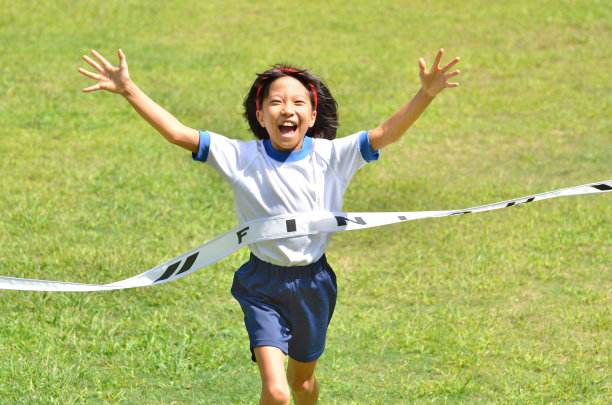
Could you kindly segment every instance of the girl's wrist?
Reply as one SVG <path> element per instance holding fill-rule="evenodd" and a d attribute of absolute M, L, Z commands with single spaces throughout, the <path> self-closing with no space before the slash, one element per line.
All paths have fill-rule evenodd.
<path fill-rule="evenodd" d="M 437 94 L 434 94 L 432 95 L 426 91 L 424 87 L 423 88 L 422 86 L 420 91 L 424 97 L 430 101 L 434 99 L 435 98 Z"/>
<path fill-rule="evenodd" d="M 120 94 L 126 98 L 129 98 L 137 93 L 138 89 L 138 87 L 130 80 L 128 80 L 128 81 L 120 92 Z"/>

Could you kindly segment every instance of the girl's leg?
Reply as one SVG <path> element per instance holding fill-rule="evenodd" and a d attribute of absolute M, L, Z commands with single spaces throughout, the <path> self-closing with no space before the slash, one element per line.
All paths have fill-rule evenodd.
<path fill-rule="evenodd" d="M 287 377 L 293 396 L 296 405 L 312 405 L 317 404 L 319 392 L 319 386 L 315 376 L 315 369 L 318 361 L 307 363 L 298 362 L 290 357 L 288 362 Z"/>
<path fill-rule="evenodd" d="M 260 400 L 260 405 L 277 404 L 288 405 L 290 401 L 290 393 L 285 374 L 285 355 L 279 348 L 268 346 L 262 346 L 254 348 L 255 355 L 260 372 L 262 383 L 262 392 Z"/>

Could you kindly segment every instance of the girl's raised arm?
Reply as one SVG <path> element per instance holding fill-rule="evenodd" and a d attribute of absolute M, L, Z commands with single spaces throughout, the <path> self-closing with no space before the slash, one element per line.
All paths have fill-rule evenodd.
<path fill-rule="evenodd" d="M 459 60 L 458 56 L 442 68 L 439 66 L 444 50 L 440 49 L 431 69 L 427 71 L 424 59 L 420 58 L 419 62 L 422 87 L 410 101 L 378 127 L 369 132 L 369 136 L 371 147 L 375 151 L 396 141 L 407 131 L 429 105 L 434 98 L 438 94 L 446 88 L 458 86 L 460 84 L 448 81 L 459 74 L 459 69 L 449 73 L 448 72 Z"/>
<path fill-rule="evenodd" d="M 151 99 L 133 83 L 129 76 L 126 58 L 123 52 L 119 50 L 119 66 L 113 66 L 101 55 L 94 50 L 90 52 L 99 61 L 97 62 L 84 54 L 83 59 L 99 73 L 93 73 L 79 67 L 79 72 L 88 77 L 99 82 L 82 90 L 86 92 L 103 90 L 122 95 L 142 117 L 170 142 L 196 153 L 199 145 L 199 132 L 182 124 L 171 114 Z"/>

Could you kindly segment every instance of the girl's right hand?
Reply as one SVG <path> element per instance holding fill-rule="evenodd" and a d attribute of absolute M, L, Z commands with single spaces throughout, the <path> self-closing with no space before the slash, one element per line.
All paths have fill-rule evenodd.
<path fill-rule="evenodd" d="M 92 86 L 83 89 L 83 92 L 90 92 L 100 90 L 105 90 L 112 93 L 123 94 L 131 81 L 129 76 L 126 58 L 121 49 L 118 50 L 119 60 L 119 66 L 112 66 L 104 57 L 94 50 L 91 51 L 92 55 L 100 62 L 98 63 L 84 54 L 83 59 L 90 65 L 100 73 L 93 73 L 81 68 L 78 69 L 80 73 L 90 78 L 98 81 L 98 83 Z"/>

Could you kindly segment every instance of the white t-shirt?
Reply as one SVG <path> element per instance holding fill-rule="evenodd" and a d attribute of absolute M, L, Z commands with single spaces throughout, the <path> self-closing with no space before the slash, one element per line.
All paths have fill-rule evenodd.
<path fill-rule="evenodd" d="M 362 132 L 332 141 L 323 139 L 304 138 L 302 149 L 291 152 L 278 151 L 272 147 L 269 140 L 259 141 L 243 141 L 232 139 L 210 132 L 200 132 L 200 143 L 198 152 L 193 155 L 193 159 L 207 163 L 224 178 L 233 189 L 236 212 L 239 223 L 266 217 L 317 211 L 341 212 L 343 195 L 353 175 L 368 162 L 378 159 L 378 152 L 372 152 L 367 132 Z M 323 255 L 332 235 L 330 232 L 254 243 L 249 245 L 253 254 L 263 261 L 284 266 L 304 265 L 316 261 Z"/>

